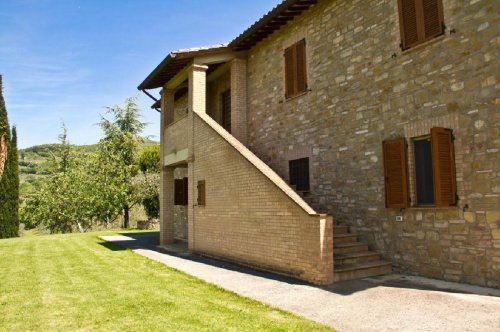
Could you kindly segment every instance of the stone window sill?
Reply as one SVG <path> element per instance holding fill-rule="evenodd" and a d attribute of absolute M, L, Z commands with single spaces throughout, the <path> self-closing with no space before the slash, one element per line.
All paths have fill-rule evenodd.
<path fill-rule="evenodd" d="M 413 210 L 427 210 L 425 211 L 434 210 L 452 210 L 460 208 L 457 206 L 442 207 L 430 206 L 411 206 L 407 208 Z"/>
<path fill-rule="evenodd" d="M 441 42 L 442 41 L 446 39 L 446 36 L 443 32 L 443 34 L 434 38 L 412 47 L 401 52 L 401 55 L 405 55 L 410 54 L 415 51 L 417 51 L 432 44 Z"/>
<path fill-rule="evenodd" d="M 308 89 L 307 90 L 298 94 L 287 98 L 285 96 L 285 102 L 291 101 L 305 95 L 310 91 L 312 90 Z"/>

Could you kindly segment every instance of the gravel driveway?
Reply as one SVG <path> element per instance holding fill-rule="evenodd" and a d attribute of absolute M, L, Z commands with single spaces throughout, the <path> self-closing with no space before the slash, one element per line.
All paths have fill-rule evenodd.
<path fill-rule="evenodd" d="M 341 331 L 500 331 L 500 290 L 440 281 L 424 278 L 395 275 L 342 282 L 326 287 L 317 287 L 294 280 L 252 270 L 224 262 L 186 253 L 184 246 L 178 245 L 162 249 L 158 248 L 158 235 L 133 235 L 128 234 L 121 236 L 102 236 L 104 240 L 130 248 L 139 254 L 239 294 L 327 325 Z"/>

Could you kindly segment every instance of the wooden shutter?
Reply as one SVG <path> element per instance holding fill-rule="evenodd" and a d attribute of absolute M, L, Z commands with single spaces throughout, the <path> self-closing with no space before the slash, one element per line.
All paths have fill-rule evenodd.
<path fill-rule="evenodd" d="M 443 17 L 442 0 L 422 0 L 422 6 L 424 22 L 424 26 L 425 40 L 428 40 L 440 35 L 443 33 Z"/>
<path fill-rule="evenodd" d="M 444 24 L 442 0 L 398 0 L 400 23 L 400 27 L 402 43 L 402 49 L 404 50 L 443 34 L 444 30 L 443 28 Z"/>
<path fill-rule="evenodd" d="M 198 188 L 198 197 L 197 201 L 198 205 L 202 206 L 206 205 L 206 185 L 205 180 L 200 180 L 202 181 L 198 181 L 197 190 Z"/>
<path fill-rule="evenodd" d="M 393 140 L 388 140 L 383 142 L 384 173 L 385 179 L 385 188 L 386 208 L 405 208 L 409 206 L 409 189 L 407 171 L 407 145 L 404 138 Z"/>
<path fill-rule="evenodd" d="M 398 0 L 400 21 L 400 27 L 402 43 L 402 48 L 403 50 L 411 47 L 419 42 L 418 28 L 417 17 L 417 0 Z"/>
<path fill-rule="evenodd" d="M 456 184 L 455 163 L 452 131 L 448 129 L 436 127 L 431 129 L 432 160 L 433 164 L 434 191 L 435 193 L 435 203 L 436 207 L 444 207 L 456 205 L 456 196 L 457 198 Z"/>
<path fill-rule="evenodd" d="M 306 59 L 306 47 L 305 39 L 302 40 L 289 47 L 285 51 L 285 96 L 288 98 L 295 96 L 307 90 L 307 82 Z"/>
<path fill-rule="evenodd" d="M 181 179 L 175 179 L 174 182 L 174 205 L 183 205 L 184 195 L 184 187 L 183 180 Z"/>
<path fill-rule="evenodd" d="M 296 71 L 297 75 L 296 81 L 297 87 L 297 93 L 305 92 L 307 90 L 307 86 L 306 63 L 306 49 L 305 38 L 295 45 L 296 49 L 296 63 L 297 67 Z"/>
<path fill-rule="evenodd" d="M 294 54 L 294 48 L 293 46 L 286 49 L 285 50 L 285 94 L 286 98 L 288 98 L 294 95 L 295 95 L 295 77 Z"/>

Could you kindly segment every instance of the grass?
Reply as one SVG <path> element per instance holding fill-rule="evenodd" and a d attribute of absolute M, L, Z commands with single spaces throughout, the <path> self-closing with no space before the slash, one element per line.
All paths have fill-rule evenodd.
<path fill-rule="evenodd" d="M 260 330 L 283 331 L 325 331 L 329 328 L 224 290 L 145 258 L 127 250 L 108 244 L 98 238 L 102 233 L 23 237 L 15 239 L 0 240 L 0 330 L 15 331 L 80 331 L 111 330 L 132 331 L 202 330 L 209 331 L 255 331 Z"/>

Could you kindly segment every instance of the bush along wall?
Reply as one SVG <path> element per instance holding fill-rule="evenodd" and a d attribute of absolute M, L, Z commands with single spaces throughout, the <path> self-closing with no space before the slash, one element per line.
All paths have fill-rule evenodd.
<path fill-rule="evenodd" d="M 0 238 L 6 238 L 18 236 L 19 222 L 19 184 L 18 163 L 17 140 L 17 133 L 16 128 L 12 128 L 12 136 L 9 124 L 7 114 L 3 93 L 2 77 L 0 74 Z"/>

